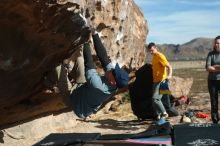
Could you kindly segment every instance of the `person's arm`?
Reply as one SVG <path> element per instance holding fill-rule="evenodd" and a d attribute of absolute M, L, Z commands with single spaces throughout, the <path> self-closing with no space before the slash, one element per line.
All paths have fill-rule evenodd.
<path fill-rule="evenodd" d="M 87 43 L 84 43 L 83 48 L 83 53 L 84 61 L 85 71 L 89 70 L 90 69 L 95 69 L 96 67 L 95 68 L 95 63 L 93 61 L 91 50 L 89 43 L 85 42 Z"/>
<path fill-rule="evenodd" d="M 210 72 L 215 72 L 215 68 L 212 66 L 211 65 L 211 54 L 210 52 L 207 56 L 206 61 L 206 66 L 205 66 L 207 71 Z"/>
<path fill-rule="evenodd" d="M 209 72 L 216 72 L 215 68 L 213 66 L 209 66 L 205 69 Z"/>
<path fill-rule="evenodd" d="M 167 78 L 169 81 L 172 77 L 172 66 L 168 63 L 166 66 L 168 70 L 168 74 Z"/>
<path fill-rule="evenodd" d="M 220 65 L 211 65 L 211 53 L 209 53 L 206 60 L 206 70 L 209 72 L 220 72 Z"/>
<path fill-rule="evenodd" d="M 216 72 L 220 72 L 220 65 L 215 65 L 212 67 L 214 67 Z"/>
<path fill-rule="evenodd" d="M 168 72 L 167 77 L 168 80 L 172 78 L 172 67 L 166 58 L 163 54 L 159 54 L 160 56 L 160 61 L 159 61 L 162 66 L 166 67 Z"/>

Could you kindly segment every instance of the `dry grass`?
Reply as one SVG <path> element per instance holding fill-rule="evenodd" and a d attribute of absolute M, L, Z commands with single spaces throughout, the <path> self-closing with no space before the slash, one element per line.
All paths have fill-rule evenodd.
<path fill-rule="evenodd" d="M 196 61 L 171 61 L 170 64 L 172 65 L 173 69 L 181 69 L 194 68 L 198 68 L 205 69 L 205 60 L 200 60 Z"/>
<path fill-rule="evenodd" d="M 193 83 L 192 88 L 190 92 L 190 95 L 194 95 L 200 93 L 208 93 L 207 86 L 207 76 L 208 74 L 205 69 L 205 61 L 178 61 L 174 62 L 170 62 L 173 68 L 173 74 L 174 76 L 178 76 L 184 78 L 188 78 L 192 77 L 194 82 Z"/>

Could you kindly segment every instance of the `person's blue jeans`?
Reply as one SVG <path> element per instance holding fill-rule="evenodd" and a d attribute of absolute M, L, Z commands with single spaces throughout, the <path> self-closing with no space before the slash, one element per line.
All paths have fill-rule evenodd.
<path fill-rule="evenodd" d="M 220 80 L 208 80 L 208 88 L 210 96 L 211 104 L 211 116 L 213 123 L 218 123 L 219 119 L 218 110 L 218 93 L 220 90 Z"/>
<path fill-rule="evenodd" d="M 166 112 L 166 111 L 163 104 L 161 100 L 163 95 L 159 93 L 160 83 L 159 81 L 158 83 L 154 83 L 153 86 L 153 91 L 152 102 L 152 106 L 154 110 L 157 115 L 157 116 L 162 113 Z"/>

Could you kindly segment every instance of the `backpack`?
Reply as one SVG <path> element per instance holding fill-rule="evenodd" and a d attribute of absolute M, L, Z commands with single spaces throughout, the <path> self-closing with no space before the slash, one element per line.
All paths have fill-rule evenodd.
<path fill-rule="evenodd" d="M 151 118 L 155 115 L 154 114 L 152 106 L 152 93 L 153 83 L 152 68 L 151 64 L 145 64 L 135 72 L 136 80 L 132 83 L 129 86 L 129 91 L 131 103 L 131 107 L 134 114 L 135 115 L 140 119 L 144 119 Z"/>
<path fill-rule="evenodd" d="M 152 92 L 153 84 L 152 65 L 150 64 L 145 64 L 135 72 L 136 80 L 132 83 L 129 86 L 129 90 L 131 105 L 132 110 L 134 115 L 136 115 L 138 119 L 143 119 L 141 120 L 153 118 L 156 116 L 153 109 L 152 104 Z M 164 94 L 161 100 L 169 116 L 178 116 L 179 114 L 178 112 L 172 104 L 172 99 L 174 99 L 174 97 L 170 94 L 171 95 Z"/>

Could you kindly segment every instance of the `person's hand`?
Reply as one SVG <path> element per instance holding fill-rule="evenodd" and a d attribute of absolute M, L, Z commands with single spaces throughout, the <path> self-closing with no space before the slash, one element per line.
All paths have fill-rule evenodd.
<path fill-rule="evenodd" d="M 168 78 L 167 79 L 169 80 L 173 77 L 170 75 L 166 77 Z"/>
<path fill-rule="evenodd" d="M 217 67 L 212 66 L 208 66 L 207 69 L 208 72 L 218 72 Z"/>
<path fill-rule="evenodd" d="M 92 35 L 93 35 L 91 31 L 89 34 L 89 35 L 88 39 L 84 42 L 88 44 L 91 43 L 92 43 Z"/>
<path fill-rule="evenodd" d="M 89 36 L 90 34 L 89 38 L 88 43 L 92 43 L 93 39 L 92 38 L 93 33 L 91 31 L 90 33 Z"/>
<path fill-rule="evenodd" d="M 220 70 L 220 65 L 215 65 L 213 66 L 218 73 Z"/>
<path fill-rule="evenodd" d="M 96 29 L 94 27 L 90 27 L 90 30 L 92 35 L 96 34 Z"/>

